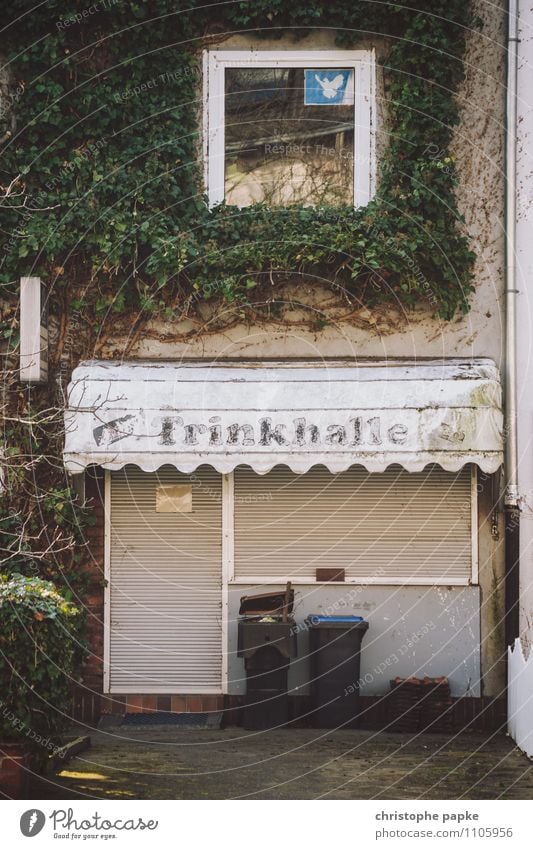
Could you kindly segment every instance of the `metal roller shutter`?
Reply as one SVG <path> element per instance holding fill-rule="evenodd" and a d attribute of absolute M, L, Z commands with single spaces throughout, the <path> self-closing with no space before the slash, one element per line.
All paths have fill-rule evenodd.
<path fill-rule="evenodd" d="M 395 466 L 381 474 L 370 474 L 359 466 L 333 476 L 325 467 L 317 467 L 302 475 L 293 474 L 287 467 L 278 467 L 262 477 L 245 466 L 235 470 L 235 580 L 283 582 L 289 579 L 314 581 L 316 567 L 344 567 L 346 579 L 359 579 L 387 583 L 467 583 L 472 577 L 471 472 L 469 466 L 456 474 L 436 468 L 419 473 L 409 473 Z"/>
<path fill-rule="evenodd" d="M 168 466 L 154 473 L 147 473 L 128 465 L 123 471 L 111 473 L 110 507 L 111 511 L 109 613 L 109 647 L 110 673 L 109 688 L 111 692 L 182 693 L 220 692 L 222 636 L 221 623 L 221 556 L 222 534 L 221 475 L 205 466 L 188 476 Z M 192 484 L 193 513 L 156 513 L 156 486 L 167 485 Z"/>

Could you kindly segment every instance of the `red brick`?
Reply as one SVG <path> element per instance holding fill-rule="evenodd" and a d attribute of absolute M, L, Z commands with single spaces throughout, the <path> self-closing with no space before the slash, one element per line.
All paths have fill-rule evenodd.
<path fill-rule="evenodd" d="M 187 710 L 186 697 L 177 695 L 171 695 L 171 710 L 174 712 L 184 712 Z"/>
<path fill-rule="evenodd" d="M 208 712 L 213 711 L 218 711 L 222 710 L 223 706 L 223 696 L 215 695 L 204 695 L 202 698 L 203 706 L 203 710 Z"/>
<path fill-rule="evenodd" d="M 202 696 L 187 696 L 187 712 L 201 712 L 204 710 L 203 705 L 203 700 Z"/>
<path fill-rule="evenodd" d="M 104 482 L 102 471 L 92 470 L 86 474 L 86 497 L 90 502 L 96 524 L 87 530 L 87 557 L 83 567 L 90 586 L 82 602 L 87 614 L 87 638 L 90 654 L 87 658 L 82 671 L 82 677 L 86 685 L 91 687 L 96 696 L 103 690 L 103 612 L 104 590 L 101 584 L 104 574 L 104 515 L 103 504 Z M 98 700 L 93 697 L 84 696 L 78 708 L 84 711 L 91 705 L 93 710 L 98 710 Z M 109 703 L 105 701 L 106 710 L 109 710 Z"/>
<path fill-rule="evenodd" d="M 157 710 L 157 696 L 153 695 L 144 695 L 142 701 L 143 712 L 151 712 Z"/>
<path fill-rule="evenodd" d="M 4 794 L 10 798 L 26 798 L 27 794 L 29 778 L 30 758 L 29 752 L 23 752 L 21 746 L 10 746 L 4 744 L 3 754 L 0 771 L 0 788 Z"/>
<path fill-rule="evenodd" d="M 89 595 L 84 598 L 84 604 L 92 608 L 98 607 L 102 606 L 102 598 L 101 593 L 97 595 Z"/>
<path fill-rule="evenodd" d="M 126 703 L 125 700 L 118 697 L 114 697 L 102 696 L 100 700 L 100 708 L 102 713 L 107 714 L 119 714 L 124 712 Z"/>
<path fill-rule="evenodd" d="M 140 695 L 127 695 L 127 713 L 141 713 L 142 711 L 143 697 Z"/>

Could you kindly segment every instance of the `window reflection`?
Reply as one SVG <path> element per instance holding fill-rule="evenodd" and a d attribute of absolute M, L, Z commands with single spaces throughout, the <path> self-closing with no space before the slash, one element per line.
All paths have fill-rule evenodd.
<path fill-rule="evenodd" d="M 227 203 L 243 206 L 262 201 L 274 206 L 298 204 L 311 206 L 353 204 L 354 162 L 354 103 L 353 70 L 338 69 L 268 68 L 225 68 L 225 198 Z"/>

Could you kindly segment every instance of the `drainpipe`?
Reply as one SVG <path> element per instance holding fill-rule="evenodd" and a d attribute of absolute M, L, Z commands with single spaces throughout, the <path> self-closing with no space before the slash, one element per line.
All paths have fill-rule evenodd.
<path fill-rule="evenodd" d="M 517 128 L 518 0 L 509 0 L 508 22 L 507 57 L 506 151 L 506 254 L 505 297 L 506 319 L 505 364 L 505 414 L 506 420 L 505 435 L 505 528 L 506 572 L 505 588 L 506 598 L 505 636 L 507 645 L 511 645 L 519 634 L 519 546 L 520 512 L 518 485 L 517 412 L 517 372 L 516 330 L 517 292 L 516 283 L 516 136 Z"/>

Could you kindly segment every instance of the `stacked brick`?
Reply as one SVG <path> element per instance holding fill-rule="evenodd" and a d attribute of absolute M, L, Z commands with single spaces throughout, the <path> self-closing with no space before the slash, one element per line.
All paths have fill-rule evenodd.
<path fill-rule="evenodd" d="M 390 681 L 391 689 L 388 701 L 389 711 L 389 730 L 413 733 L 424 731 L 449 733 L 452 729 L 452 702 L 449 684 L 447 677 L 429 678 L 430 677 L 419 678 L 415 677 L 404 679 L 398 677 Z"/>
<path fill-rule="evenodd" d="M 0 747 L 0 796 L 10 799 L 20 799 L 27 798 L 29 780 L 31 773 L 31 757 L 28 747 L 18 744 L 2 743 Z"/>

